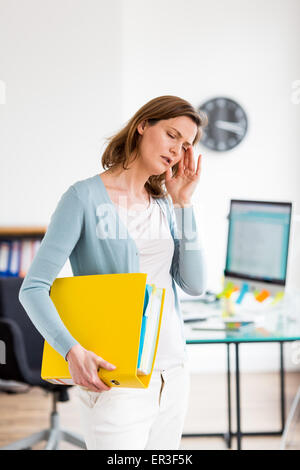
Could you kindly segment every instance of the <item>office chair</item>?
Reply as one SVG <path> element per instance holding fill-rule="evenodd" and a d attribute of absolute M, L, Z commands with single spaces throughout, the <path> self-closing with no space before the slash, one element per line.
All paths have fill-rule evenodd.
<path fill-rule="evenodd" d="M 41 379 L 40 375 L 43 347 L 43 339 L 32 323 L 19 301 L 18 296 L 23 279 L 11 277 L 12 278 L 0 278 L 0 335 L 1 345 L 5 347 L 1 354 L 6 358 L 0 361 L 0 378 L 4 380 L 11 380 L 42 388 L 52 394 L 52 409 L 49 428 L 0 448 L 0 450 L 10 450 L 27 449 L 39 442 L 46 441 L 45 450 L 55 450 L 59 448 L 60 441 L 65 441 L 86 450 L 85 441 L 76 433 L 61 429 L 59 422 L 59 415 L 57 411 L 57 402 L 64 402 L 69 400 L 68 389 L 70 387 L 51 384 Z"/>

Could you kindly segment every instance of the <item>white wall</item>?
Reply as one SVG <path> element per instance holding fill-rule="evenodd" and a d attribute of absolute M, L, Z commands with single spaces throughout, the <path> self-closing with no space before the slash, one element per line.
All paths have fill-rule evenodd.
<path fill-rule="evenodd" d="M 293 104 L 291 98 L 293 81 L 300 78 L 300 59 L 298 46 L 300 39 L 298 20 L 300 12 L 299 0 L 256 0 L 252 1 L 242 0 L 190 0 L 184 3 L 180 0 L 154 0 L 142 3 L 138 0 L 123 0 L 122 87 L 124 119 L 128 118 L 145 101 L 159 95 L 170 94 L 182 96 L 197 107 L 208 98 L 221 95 L 231 97 L 243 105 L 249 118 L 249 131 L 245 140 L 235 149 L 230 152 L 221 154 L 200 147 L 203 158 L 203 168 L 200 185 L 194 199 L 199 209 L 199 218 L 202 222 L 202 231 L 209 262 L 209 287 L 219 290 L 224 262 L 226 236 L 226 216 L 231 198 L 294 201 L 296 213 L 300 214 L 300 192 L 298 183 L 300 167 L 299 151 L 300 141 L 299 125 L 300 105 Z M 298 265 L 291 259 L 292 276 L 291 281 L 300 287 L 300 242 L 297 248 Z"/>
<path fill-rule="evenodd" d="M 0 152 L 1 158 L 0 191 L 1 208 L 0 213 L 1 225 L 30 224 L 46 225 L 62 193 L 75 181 L 89 177 L 101 171 L 101 154 L 103 150 L 104 137 L 115 131 L 121 122 L 120 106 L 121 98 L 121 9 L 119 0 L 104 2 L 96 0 L 25 0 L 0 0 L 0 38 L 1 58 L 0 79 L 6 83 L 6 103 L 0 106 Z"/>
<path fill-rule="evenodd" d="M 249 121 L 249 131 L 245 140 L 235 149 L 230 152 L 222 154 L 210 151 L 200 145 L 199 152 L 203 153 L 203 167 L 200 184 L 194 198 L 208 263 L 208 287 L 216 292 L 220 290 L 225 258 L 227 219 L 230 198 L 290 201 L 294 202 L 294 213 L 300 214 L 299 164 L 300 135 L 299 131 L 300 105 L 294 104 L 291 98 L 293 81 L 300 79 L 300 59 L 298 46 L 300 39 L 298 20 L 300 12 L 299 0 L 225 0 L 190 0 L 184 3 L 180 0 L 153 0 L 149 2 L 123 0 L 122 77 L 123 119 L 127 119 L 146 101 L 160 95 L 171 94 L 181 96 L 197 106 L 209 98 L 216 96 L 228 96 L 238 101 L 246 110 Z M 246 345 L 241 348 L 241 367 L 245 370 L 276 370 L 279 364 L 278 345 Z M 216 346 L 188 346 L 194 371 L 222 371 L 225 364 L 224 347 Z M 300 222 L 293 226 L 289 264 L 289 285 L 300 288 Z M 295 369 L 289 344 L 286 348 L 286 364 L 288 369 Z"/>
<path fill-rule="evenodd" d="M 208 262 L 209 288 L 219 290 L 224 262 L 226 235 L 226 216 L 231 198 L 294 201 L 294 213 L 300 214 L 299 171 L 299 128 L 300 106 L 291 102 L 292 83 L 300 77 L 299 37 L 298 24 L 300 5 L 299 0 L 210 0 L 191 0 L 184 2 L 177 0 L 114 0 L 107 2 L 96 0 L 26 0 L 0 0 L 0 15 L 1 80 L 6 84 L 6 104 L 0 104 L 0 155 L 1 161 L 0 184 L 0 213 L 1 224 L 47 224 L 61 194 L 73 182 L 96 174 L 100 169 L 100 159 L 105 137 L 116 130 L 144 103 L 155 96 L 170 94 L 182 96 L 197 106 L 210 97 L 221 95 L 232 97 L 243 105 L 249 117 L 249 132 L 242 144 L 229 153 L 218 154 L 199 147 L 204 156 L 200 185 L 194 198 Z M 300 287 L 300 230 L 298 222 L 292 235 L 289 277 L 290 284 Z M 256 349 L 259 367 L 268 370 L 278 367 L 276 345 Z M 199 350 L 207 359 L 201 360 L 200 367 L 218 371 L 223 363 L 218 347 L 207 349 L 203 346 Z M 258 368 L 257 360 L 251 360 L 253 348 L 245 346 L 244 368 Z M 196 357 L 193 366 L 198 367 Z"/>

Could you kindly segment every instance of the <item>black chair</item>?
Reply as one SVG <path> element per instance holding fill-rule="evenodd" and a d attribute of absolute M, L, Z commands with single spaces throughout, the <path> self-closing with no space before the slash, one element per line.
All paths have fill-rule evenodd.
<path fill-rule="evenodd" d="M 86 449 L 84 441 L 80 436 L 73 432 L 60 429 L 59 420 L 59 415 L 57 411 L 57 402 L 64 402 L 69 400 L 68 390 L 69 386 L 63 386 L 51 384 L 41 379 L 41 366 L 43 347 L 43 339 L 32 323 L 19 301 L 18 296 L 23 278 L 0 278 L 0 345 L 1 349 L 0 372 L 0 379 L 21 382 L 33 386 L 37 386 L 52 394 L 52 409 L 49 428 L 36 433 L 30 436 L 0 448 L 0 450 L 8 450 L 27 449 L 39 442 L 46 441 L 44 449 L 51 450 L 55 450 L 59 448 L 59 443 L 63 440 L 81 448 Z"/>

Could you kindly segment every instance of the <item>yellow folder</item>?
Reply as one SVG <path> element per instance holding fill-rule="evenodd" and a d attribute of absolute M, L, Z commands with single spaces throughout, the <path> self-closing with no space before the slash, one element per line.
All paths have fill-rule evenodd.
<path fill-rule="evenodd" d="M 63 322 L 74 338 L 84 347 L 116 366 L 116 370 L 110 371 L 101 368 L 98 373 L 101 380 L 112 387 L 147 388 L 152 374 L 157 348 L 163 308 L 165 289 L 154 287 L 153 291 L 160 290 L 161 294 L 161 303 L 156 342 L 151 372 L 147 375 L 138 375 L 137 368 L 141 327 L 142 321 L 147 274 L 140 273 L 111 274 L 93 275 L 58 278 L 54 281 L 50 291 L 50 296 Z M 67 361 L 45 341 L 42 362 L 41 378 L 53 383 L 73 384 Z"/>

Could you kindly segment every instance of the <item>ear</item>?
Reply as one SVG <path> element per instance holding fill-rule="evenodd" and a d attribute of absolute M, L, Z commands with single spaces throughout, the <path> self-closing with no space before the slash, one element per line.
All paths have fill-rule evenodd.
<path fill-rule="evenodd" d="M 140 135 L 143 135 L 145 129 L 147 125 L 147 120 L 146 120 L 142 121 L 142 122 L 138 124 L 137 129 Z"/>

